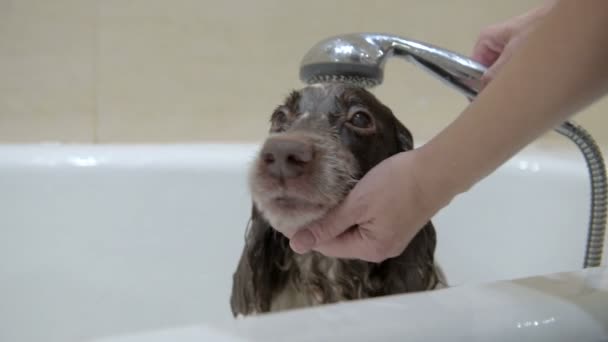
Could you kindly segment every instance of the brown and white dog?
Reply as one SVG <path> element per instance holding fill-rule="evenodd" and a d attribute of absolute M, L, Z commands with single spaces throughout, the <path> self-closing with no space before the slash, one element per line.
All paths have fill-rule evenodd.
<path fill-rule="evenodd" d="M 395 154 L 413 148 L 413 138 L 408 129 L 402 125 L 389 109 L 363 88 L 336 83 L 312 85 L 291 93 L 284 102 L 272 113 L 270 133 L 252 167 L 249 181 L 253 202 L 250 221 L 246 233 L 245 246 L 233 277 L 233 286 L 230 302 L 234 316 L 244 316 L 344 301 L 410 292 L 432 290 L 443 285 L 443 274 L 434 259 L 436 233 L 432 222 L 428 222 L 399 256 L 375 263 L 360 260 L 331 258 L 315 252 L 299 255 L 290 250 L 287 234 L 321 217 L 329 210 L 340 203 L 360 178 L 381 161 Z"/>

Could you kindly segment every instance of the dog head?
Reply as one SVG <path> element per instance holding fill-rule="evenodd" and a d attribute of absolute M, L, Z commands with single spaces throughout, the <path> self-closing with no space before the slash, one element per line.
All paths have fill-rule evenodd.
<path fill-rule="evenodd" d="M 341 202 L 357 181 L 373 167 L 385 159 L 399 152 L 413 149 L 412 134 L 399 122 L 390 109 L 364 88 L 342 84 L 325 83 L 308 86 L 292 93 L 273 112 L 270 120 L 271 126 L 269 135 L 262 147 L 251 169 L 249 184 L 255 207 L 274 229 L 289 237 L 299 228 L 323 216 L 329 210 Z"/>
<path fill-rule="evenodd" d="M 313 253 L 302 259 L 297 258 L 289 246 L 289 240 L 296 230 L 319 218 L 342 201 L 358 180 L 377 164 L 393 155 L 414 148 L 411 132 L 399 122 L 390 109 L 363 88 L 342 84 L 325 83 L 309 86 L 293 92 L 272 112 L 270 132 L 250 169 L 249 182 L 253 203 L 250 221 L 246 230 L 245 247 L 233 278 L 231 304 L 234 315 L 269 312 L 275 297 L 284 290 L 289 283 L 299 286 L 309 281 L 302 278 L 325 279 L 321 285 L 321 293 L 329 299 L 334 288 L 338 287 L 346 293 L 345 299 L 426 289 L 434 286 L 435 278 L 433 256 L 436 241 L 434 228 L 430 222 L 420 231 L 400 256 L 377 264 L 349 260 L 341 261 L 339 273 L 334 280 L 319 275 L 327 271 L 321 266 L 311 266 L 317 254 Z"/>

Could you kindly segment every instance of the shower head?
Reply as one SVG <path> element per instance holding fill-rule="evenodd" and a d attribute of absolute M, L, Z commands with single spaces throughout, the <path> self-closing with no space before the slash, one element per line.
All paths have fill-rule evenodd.
<path fill-rule="evenodd" d="M 450 86 L 454 87 L 469 98 L 475 97 L 481 88 L 481 83 L 480 79 L 485 70 L 484 66 L 462 55 L 424 43 L 392 35 L 372 33 L 351 33 L 327 38 L 314 45 L 305 55 L 301 62 L 300 69 L 300 78 L 304 83 L 335 82 L 349 83 L 367 87 L 373 87 L 382 83 L 384 67 L 387 59 L 393 56 L 402 58 L 424 69 Z"/>

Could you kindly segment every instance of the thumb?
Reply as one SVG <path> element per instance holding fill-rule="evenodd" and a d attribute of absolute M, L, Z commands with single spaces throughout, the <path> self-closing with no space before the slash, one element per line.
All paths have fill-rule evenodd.
<path fill-rule="evenodd" d="M 301 229 L 290 239 L 290 247 L 297 253 L 304 253 L 309 251 L 319 244 L 332 240 L 356 224 L 354 218 L 353 210 L 349 206 L 349 201 L 347 200 L 341 204 L 329 211 L 324 217 Z"/>

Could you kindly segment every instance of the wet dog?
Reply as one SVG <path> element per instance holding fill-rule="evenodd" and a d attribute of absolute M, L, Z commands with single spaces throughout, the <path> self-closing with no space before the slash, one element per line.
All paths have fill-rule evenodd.
<path fill-rule="evenodd" d="M 360 260 L 330 258 L 316 252 L 299 255 L 290 250 L 288 237 L 297 229 L 320 218 L 329 210 L 340 203 L 360 178 L 381 161 L 397 153 L 413 149 L 413 139 L 411 133 L 394 115 L 391 110 L 364 88 L 342 84 L 327 83 L 308 86 L 292 93 L 272 112 L 270 132 L 251 169 L 249 183 L 253 201 L 251 216 L 246 232 L 245 245 L 233 277 L 233 284 L 230 302 L 234 317 L 293 309 L 341 301 L 436 289 L 444 283 L 443 276 L 435 261 L 436 233 L 432 222 L 428 222 L 399 256 L 375 263 Z"/>

